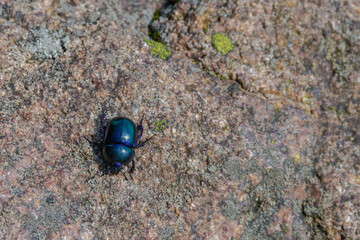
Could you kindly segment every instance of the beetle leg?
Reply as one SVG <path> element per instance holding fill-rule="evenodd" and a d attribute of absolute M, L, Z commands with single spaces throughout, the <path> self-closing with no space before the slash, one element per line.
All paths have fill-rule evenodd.
<path fill-rule="evenodd" d="M 103 172 L 102 176 L 100 172 L 95 173 L 92 177 L 91 177 L 87 179 L 88 182 L 93 179 L 98 175 L 100 175 L 101 177 L 105 175 L 104 174 Z"/>
<path fill-rule="evenodd" d="M 135 163 L 133 158 L 132 160 L 132 165 L 130 170 L 129 171 L 129 175 L 130 173 L 131 180 L 134 180 L 132 175 L 135 169 Z"/>
<path fill-rule="evenodd" d="M 121 173 L 124 177 L 127 182 L 128 179 L 124 173 L 120 170 Z"/>
<path fill-rule="evenodd" d="M 143 129 L 142 124 L 144 116 L 143 114 L 140 121 L 140 123 L 138 125 L 138 131 L 140 131 L 140 135 L 139 133 L 137 141 L 140 139 L 143 133 Z"/>
<path fill-rule="evenodd" d="M 124 176 L 125 180 L 129 180 L 128 179 L 124 173 L 122 171 L 122 164 L 120 163 L 114 163 L 114 165 L 113 165 L 116 170 L 117 170 Z"/>
<path fill-rule="evenodd" d="M 101 125 L 104 130 L 105 127 L 104 120 L 106 115 L 105 112 L 103 115 L 102 113 L 101 121 Z"/>
<path fill-rule="evenodd" d="M 138 131 L 140 131 L 140 134 L 137 136 L 136 145 L 137 146 L 139 142 L 140 137 L 141 138 L 143 131 L 143 129 L 141 125 L 138 125 Z"/>
<path fill-rule="evenodd" d="M 102 173 L 101 177 L 105 176 L 106 175 L 111 173 L 110 165 L 105 165 L 103 170 Z"/>
<path fill-rule="evenodd" d="M 141 118 L 139 126 L 140 125 L 142 125 L 143 117 L 144 119 L 144 113 Z"/>
<path fill-rule="evenodd" d="M 152 137 L 151 137 L 147 139 L 146 140 L 139 143 L 136 148 L 138 148 L 143 147 L 146 143 L 152 139 Z"/>
<path fill-rule="evenodd" d="M 132 166 L 130 170 L 129 171 L 130 175 L 131 174 L 134 172 L 135 168 L 135 162 L 133 158 L 132 162 Z"/>
<path fill-rule="evenodd" d="M 140 131 L 140 134 L 138 136 L 138 141 L 140 139 L 143 133 L 143 129 L 142 125 L 138 125 L 138 131 Z"/>
<path fill-rule="evenodd" d="M 99 146 L 102 144 L 100 143 L 99 143 L 92 141 L 86 137 L 84 137 L 89 143 L 95 145 Z"/>

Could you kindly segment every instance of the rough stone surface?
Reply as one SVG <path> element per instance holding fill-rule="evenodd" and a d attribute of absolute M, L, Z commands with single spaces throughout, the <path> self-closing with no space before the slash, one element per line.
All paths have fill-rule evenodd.
<path fill-rule="evenodd" d="M 0 238 L 9 239 L 360 239 L 360 93 L 359 52 L 360 17 L 358 1 L 279 1 L 269 3 L 264 1 L 143 1 L 43 1 L 1 1 L 0 6 L 0 185 Z M 136 151 L 136 170 L 132 176 L 125 171 L 128 181 L 121 175 L 107 175 L 98 146 L 88 141 L 100 142 L 102 137 L 101 116 L 105 112 L 108 119 L 122 114 L 137 121 L 144 115 L 144 138 L 154 137 L 146 146 Z M 148 23 L 150 28 L 173 53 L 166 61 L 153 55 L 144 40 L 148 38 Z M 211 40 L 214 33 L 226 33 L 235 47 L 225 55 L 215 50 Z"/>
<path fill-rule="evenodd" d="M 329 0 L 304 2 L 295 0 L 281 1 L 271 1 L 220 0 L 218 1 L 184 0 L 161 10 L 158 18 L 152 22 L 151 29 L 164 43 L 179 51 L 181 51 L 198 63 L 207 71 L 219 77 L 236 81 L 245 89 L 251 92 L 261 93 L 268 97 L 283 97 L 301 103 L 311 110 L 318 108 L 322 103 L 326 111 L 338 102 L 340 97 L 347 96 L 343 100 L 353 101 L 351 95 L 357 93 L 358 89 L 349 87 L 359 83 L 360 64 L 358 56 L 360 55 L 360 7 L 356 0 L 344 1 L 335 1 Z M 236 48 L 225 56 L 217 51 L 212 42 L 213 37 L 220 34 L 227 34 Z M 336 93 L 340 89 L 347 93 L 340 94 Z"/>

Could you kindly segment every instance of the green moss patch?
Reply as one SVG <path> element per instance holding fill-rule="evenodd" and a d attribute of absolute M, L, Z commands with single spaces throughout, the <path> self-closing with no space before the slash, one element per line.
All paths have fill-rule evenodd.
<path fill-rule="evenodd" d="M 148 44 L 151 48 L 151 54 L 164 60 L 167 60 L 169 56 L 170 57 L 172 53 L 170 49 L 170 48 L 163 44 L 162 43 L 151 40 L 144 39 L 144 42 Z"/>
<path fill-rule="evenodd" d="M 154 41 L 162 43 L 160 42 L 162 42 L 161 40 L 160 33 L 155 31 L 150 30 L 149 29 L 148 34 Z"/>
<path fill-rule="evenodd" d="M 158 20 L 160 16 L 160 11 L 158 10 L 156 10 L 153 15 L 152 21 Z"/>
<path fill-rule="evenodd" d="M 216 50 L 222 54 L 222 55 L 226 55 L 226 54 L 234 49 L 234 46 L 231 41 L 227 34 L 223 33 L 215 33 L 212 37 L 212 44 Z"/>

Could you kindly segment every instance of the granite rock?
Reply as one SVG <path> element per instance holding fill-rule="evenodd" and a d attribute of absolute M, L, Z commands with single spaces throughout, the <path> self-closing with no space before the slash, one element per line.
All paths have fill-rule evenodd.
<path fill-rule="evenodd" d="M 359 239 L 360 199 L 360 134 L 359 13 L 356 1 L 341 2 L 333 1 L 304 2 L 298 1 L 255 2 L 241 1 L 110 1 L 1 1 L 0 8 L 0 129 L 0 227 L 0 237 L 8 239 Z M 124 168 L 128 181 L 121 175 L 105 174 L 98 142 L 102 139 L 101 116 L 105 112 L 107 120 L 120 115 L 139 121 L 144 114 L 144 138 L 153 137 L 149 143 L 136 151 L 136 169 L 132 176 Z M 163 59 L 152 54 L 148 33 L 149 23 L 151 35 L 171 49 L 172 55 Z M 226 43 L 234 48 L 217 48 L 211 40 L 215 33 L 225 34 L 216 44 Z M 216 49 L 231 49 L 222 53 Z"/>

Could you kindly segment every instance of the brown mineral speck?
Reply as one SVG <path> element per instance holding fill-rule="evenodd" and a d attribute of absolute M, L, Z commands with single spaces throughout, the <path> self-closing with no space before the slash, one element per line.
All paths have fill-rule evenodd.
<path fill-rule="evenodd" d="M 270 225 L 268 229 L 268 233 L 271 234 L 275 233 L 276 232 L 282 232 L 286 238 L 288 238 L 292 236 L 292 223 L 294 219 L 294 217 L 291 210 L 290 209 L 282 208 L 274 215 L 273 221 L 274 220 Z"/>
<path fill-rule="evenodd" d="M 294 186 L 293 190 L 291 194 L 292 198 L 294 199 L 305 200 L 307 196 L 307 194 L 305 190 L 305 186 L 304 184 L 302 185 Z"/>
<path fill-rule="evenodd" d="M 262 180 L 262 176 L 258 174 L 254 173 L 250 173 L 247 177 L 247 180 L 251 182 L 252 186 L 254 187 L 259 184 Z"/>
<path fill-rule="evenodd" d="M 321 193 L 317 188 L 315 185 L 310 185 L 312 186 L 309 186 L 311 196 L 312 194 L 313 199 L 317 200 L 321 197 Z"/>

